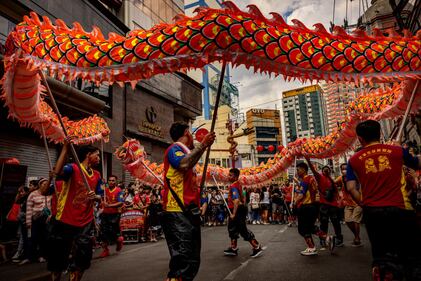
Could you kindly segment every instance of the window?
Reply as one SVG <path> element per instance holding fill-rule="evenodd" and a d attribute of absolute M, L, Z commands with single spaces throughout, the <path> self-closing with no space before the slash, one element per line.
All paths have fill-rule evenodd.
<path fill-rule="evenodd" d="M 256 127 L 256 138 L 276 138 L 276 137 L 279 133 L 279 129 L 274 127 Z"/>
<path fill-rule="evenodd" d="M 108 117 L 112 117 L 112 86 L 108 85 L 110 84 L 106 82 L 104 82 L 98 86 L 93 82 L 84 81 L 80 79 L 79 79 L 77 83 L 77 88 L 86 93 L 105 102 L 107 107 L 104 110 L 104 115 Z"/>
<path fill-rule="evenodd" d="M 0 44 L 4 45 L 6 41 L 6 39 L 9 33 L 14 29 L 15 26 L 16 25 L 4 17 L 0 16 Z"/>

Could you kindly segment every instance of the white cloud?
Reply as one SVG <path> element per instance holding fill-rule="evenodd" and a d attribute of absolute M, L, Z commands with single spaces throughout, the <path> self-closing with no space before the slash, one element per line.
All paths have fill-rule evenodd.
<path fill-rule="evenodd" d="M 256 74 L 252 71 L 247 70 L 242 66 L 231 71 L 231 82 L 239 82 L 240 100 L 240 106 L 242 111 L 247 111 L 250 107 L 269 108 L 275 108 L 275 103 L 280 109 L 281 104 L 280 100 L 275 102 L 269 102 L 281 98 L 282 91 L 284 91 L 304 86 L 309 84 L 302 84 L 298 81 L 294 82 L 285 82 L 282 77 L 274 78 L 269 78 L 269 76 Z M 276 12 L 286 17 L 287 23 L 291 24 L 291 19 L 298 19 L 310 28 L 316 23 L 323 23 L 328 31 L 333 14 L 333 0 L 293 0 L 289 1 L 277 0 L 236 0 L 235 3 L 240 9 L 247 11 L 246 5 L 255 4 L 260 10 L 264 16 L 271 17 L 269 12 Z M 342 24 L 346 13 L 346 1 L 336 1 L 335 20 L 335 24 Z M 350 23 L 355 23 L 358 17 L 358 1 L 349 1 L 348 12 L 348 19 Z"/>

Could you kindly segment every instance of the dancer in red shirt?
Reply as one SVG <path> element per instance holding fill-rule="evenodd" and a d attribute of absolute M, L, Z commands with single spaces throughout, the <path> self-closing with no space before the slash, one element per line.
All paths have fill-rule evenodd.
<path fill-rule="evenodd" d="M 251 255 L 254 258 L 260 256 L 262 253 L 262 248 L 258 242 L 255 238 L 254 234 L 248 229 L 246 224 L 247 210 L 245 206 L 245 201 L 240 183 L 238 181 L 240 173 L 240 169 L 232 168 L 229 173 L 229 177 L 231 184 L 229 188 L 228 203 L 228 207 L 231 211 L 230 217 L 228 221 L 228 228 L 229 236 L 231 240 L 231 244 L 229 248 L 224 251 L 224 255 L 229 256 L 237 256 L 238 252 L 237 241 L 240 235 L 247 241 L 252 245 L 253 251 Z"/>
<path fill-rule="evenodd" d="M 108 177 L 108 186 L 105 190 L 105 198 L 103 203 L 104 207 L 103 211 L 101 215 L 101 228 L 100 232 L 103 251 L 100 255 L 101 258 L 107 257 L 110 254 L 108 246 L 112 243 L 117 243 L 116 250 L 117 252 L 121 250 L 123 246 L 123 238 L 120 232 L 120 218 L 121 208 L 123 204 L 123 192 L 120 188 L 116 186 L 117 177 L 113 175 Z"/>
<path fill-rule="evenodd" d="M 100 193 L 101 187 L 100 173 L 92 168 L 100 163 L 99 151 L 97 148 L 86 146 L 80 148 L 78 152 L 78 156 L 81 161 L 82 171 L 74 163 L 63 166 L 68 150 L 68 144 L 66 143 L 63 148 L 59 158 L 56 164 L 55 173 L 60 175 L 63 180 L 55 209 L 55 216 L 52 220 L 52 228 L 49 240 L 48 269 L 52 274 L 52 281 L 61 280 L 61 272 L 69 268 L 69 279 L 72 281 L 80 281 L 84 271 L 89 268 L 92 256 L 92 230 L 94 226 L 94 201 L 100 201 L 101 197 L 95 193 Z M 82 176 L 83 172 L 86 177 L 91 191 L 87 191 Z M 72 250 L 72 259 L 69 261 L 69 255 Z"/>
<path fill-rule="evenodd" d="M 379 122 L 372 120 L 367 120 L 357 125 L 356 132 L 362 148 L 350 158 L 347 168 L 347 189 L 351 194 L 354 200 L 363 207 L 364 219 L 372 250 L 373 262 L 373 280 L 414 280 L 421 280 L 421 231 L 416 222 L 416 214 L 410 203 L 407 192 L 405 176 L 403 172 L 403 165 L 416 169 L 421 169 L 421 159 L 410 155 L 408 151 L 399 146 L 380 144 L 380 137 L 381 128 Z M 357 181 L 360 185 L 360 189 L 357 189 Z"/>
<path fill-rule="evenodd" d="M 322 169 L 322 173 L 319 173 L 311 163 L 307 157 L 306 160 L 317 182 L 320 198 L 319 216 L 320 222 L 320 233 L 318 233 L 320 238 L 321 250 L 324 250 L 328 246 L 331 251 L 335 246 L 339 247 L 343 247 L 343 238 L 341 230 L 340 217 L 340 209 L 338 205 L 339 193 L 337 188 L 331 176 L 331 170 L 329 166 L 324 166 Z M 326 240 L 328 232 L 329 219 L 334 227 L 335 237 L 336 238 L 327 240 L 329 245 L 326 244 Z"/>
<path fill-rule="evenodd" d="M 176 280 L 190 281 L 194 279 L 200 267 L 201 234 L 200 229 L 200 193 L 196 173 L 195 166 L 207 147 L 211 146 L 215 139 L 215 133 L 211 133 L 207 134 L 201 143 L 194 147 L 193 142 L 193 138 L 186 123 L 176 122 L 170 127 L 170 135 L 174 142 L 166 151 L 164 157 L 164 178 L 165 184 L 163 192 L 163 212 L 161 218 L 161 222 L 171 257 L 170 264 L 170 269 L 166 279 L 171 281 Z"/>
<path fill-rule="evenodd" d="M 317 184 L 314 178 L 308 174 L 308 165 L 305 163 L 300 163 L 296 165 L 298 179 L 294 177 L 294 180 L 298 186 L 295 191 L 296 195 L 294 199 L 295 210 L 296 210 L 298 221 L 298 232 L 305 240 L 307 247 L 301 254 L 307 256 L 317 255 L 318 253 L 313 240 L 312 235 L 315 229 L 315 225 L 318 215 L 318 205 L 317 199 L 318 195 Z"/>

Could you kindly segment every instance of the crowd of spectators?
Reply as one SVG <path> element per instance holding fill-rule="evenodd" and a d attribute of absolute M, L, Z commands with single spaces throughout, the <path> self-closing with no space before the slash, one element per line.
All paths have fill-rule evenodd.
<path fill-rule="evenodd" d="M 19 187 L 14 203 L 21 205 L 17 219 L 19 240 L 16 252 L 12 258 L 12 261 L 21 265 L 32 262 L 45 262 L 46 239 L 48 232 L 49 222 L 51 218 L 51 196 L 48 192 L 47 179 L 43 178 L 36 181 L 30 181 L 29 187 L 23 186 Z M 291 226 L 295 223 L 296 219 L 291 208 L 291 202 L 293 198 L 293 185 L 289 180 L 285 180 L 281 185 L 273 185 L 262 187 L 243 188 L 243 195 L 246 199 L 246 203 L 248 211 L 247 223 L 261 225 L 275 224 L 287 224 Z M 161 188 L 145 186 L 137 180 L 125 186 L 122 182 L 117 185 L 124 190 L 122 213 L 132 210 L 137 210 L 143 213 L 144 224 L 139 233 L 139 242 L 155 242 L 163 236 L 159 220 L 159 213 L 162 209 L 161 202 Z M 216 187 L 208 187 L 202 195 L 201 204 L 207 203 L 207 207 L 202 216 L 203 225 L 210 227 L 226 225 L 228 217 L 228 213 L 225 203 L 229 195 L 226 188 L 221 190 Z M 405 167 L 404 171 L 407 182 L 407 190 L 410 195 L 411 203 L 417 211 L 418 221 L 421 228 L 421 173 Z M 341 209 L 341 219 L 343 223 L 344 194 L 342 185 L 338 184 L 339 193 L 338 200 L 338 205 Z M 4 248 L 0 247 L 1 259 L 6 260 Z M 414 155 L 418 154 L 417 148 L 410 148 L 410 153 Z M 98 229 L 96 234 L 97 240 L 97 248 L 100 242 Z M 97 209 L 99 215 L 101 208 L 100 204 Z M 97 216 L 99 226 L 100 215 Z"/>

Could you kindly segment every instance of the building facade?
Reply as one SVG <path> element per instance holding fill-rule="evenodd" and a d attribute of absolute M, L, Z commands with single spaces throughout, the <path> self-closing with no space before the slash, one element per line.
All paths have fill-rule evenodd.
<path fill-rule="evenodd" d="M 346 109 L 349 103 L 355 99 L 362 92 L 367 89 L 363 86 L 357 87 L 352 83 L 344 84 L 346 83 L 334 83 L 330 82 L 328 83 L 321 83 L 319 84 L 322 90 L 322 94 L 324 105 L 325 103 L 324 117 L 326 132 L 326 134 L 332 133 L 333 129 L 339 126 L 341 122 L 345 121 L 346 115 Z"/>
<path fill-rule="evenodd" d="M 321 136 L 325 136 L 326 134 L 324 112 L 325 110 L 321 92 L 321 88 L 317 85 L 309 86 L 282 92 L 283 100 L 282 107 L 284 116 L 286 140 L 287 143 L 291 142 L 299 138 L 307 138 Z"/>
<path fill-rule="evenodd" d="M 247 127 L 254 129 L 254 133 L 248 135 L 249 144 L 253 146 L 254 151 L 254 161 L 256 164 L 265 163 L 274 156 L 277 151 L 282 144 L 282 136 L 280 112 L 279 110 L 253 108 L 246 112 Z M 259 151 L 258 147 L 263 148 Z"/>
<path fill-rule="evenodd" d="M 115 84 L 111 86 L 104 83 L 98 86 L 80 80 L 73 83 L 65 83 L 48 77 L 48 81 L 62 114 L 76 120 L 95 114 L 104 117 L 111 131 L 109 142 L 104 144 L 104 159 L 105 167 L 104 176 L 111 174 L 118 176 L 119 180 L 129 182 L 130 178 L 124 170 L 120 162 L 113 155 L 115 149 L 123 143 L 127 137 L 137 138 L 141 143 L 152 161 L 162 162 L 163 153 L 170 143 L 169 128 L 174 121 L 183 121 L 191 123 L 194 118 L 202 113 L 202 103 L 201 98 L 202 88 L 200 84 L 182 72 L 158 76 L 139 82 L 134 90 L 128 85 L 121 87 Z M 159 21 L 167 21 L 183 11 L 183 1 L 174 0 L 146 1 L 103 1 L 91 0 L 69 1 L 64 0 L 32 1 L 0 1 L 0 43 L 4 42 L 7 35 L 31 10 L 42 16 L 47 16 L 52 20 L 61 19 L 69 25 L 77 20 L 89 32 L 93 25 L 98 26 L 105 35 L 111 32 L 124 35 L 132 28 L 148 28 Z M 22 165 L 27 167 L 26 178 L 48 176 L 48 162 L 42 139 L 30 129 L 20 127 L 17 122 L 7 119 L 7 109 L 0 106 L 0 158 L 16 157 Z M 10 197 L 5 196 L 6 188 L 0 182 L 0 194 L 2 209 L 1 217 L 4 215 L 3 208 L 8 208 L 4 198 L 14 197 L 15 190 L 7 189 Z M 54 164 L 61 147 L 50 144 L 50 155 Z M 139 21 L 134 15 L 144 14 L 141 18 L 144 22 Z M 3 69 L 0 69 L 0 78 L 3 74 Z M 94 146 L 101 147 L 100 142 Z"/>

